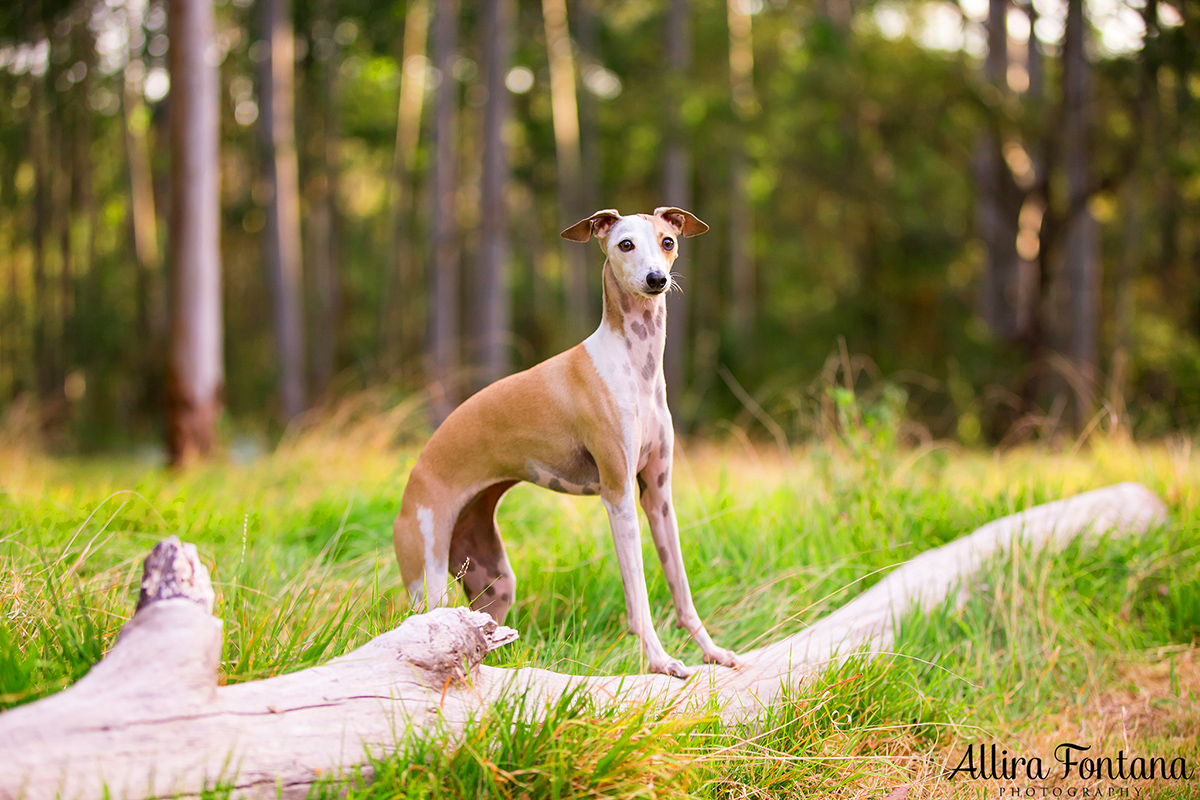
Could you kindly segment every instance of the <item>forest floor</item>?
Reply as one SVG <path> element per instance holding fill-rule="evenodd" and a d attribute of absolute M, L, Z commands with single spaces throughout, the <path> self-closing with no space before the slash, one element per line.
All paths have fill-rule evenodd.
<path fill-rule="evenodd" d="M 811 623 L 865 590 L 898 562 L 1032 505 L 1123 480 L 1141 480 L 1169 504 L 1171 524 L 1142 536 L 1073 547 L 1053 557 L 1022 553 L 994 564 L 970 583 L 965 603 L 907 615 L 894 650 L 871 661 L 853 659 L 787 694 L 769 715 L 733 729 L 705 716 L 666 716 L 651 707 L 608 713 L 568 699 L 540 725 L 512 724 L 512 709 L 497 709 L 476 724 L 454 752 L 435 741 L 410 741 L 399 755 L 375 765 L 375 782 L 351 796 L 458 797 L 945 797 L 1171 797 L 1200 795 L 1200 461 L 1186 440 L 1143 446 L 1094 439 L 1082 452 L 1025 449 L 996 454 L 939 447 L 910 450 L 819 444 L 789 453 L 696 443 L 679 448 L 674 485 L 687 566 L 697 607 L 718 644 L 745 651 Z M 391 546 L 391 525 L 416 451 L 396 451 L 313 434 L 245 465 L 218 464 L 178 475 L 127 459 L 51 459 L 20 450 L 0 450 L 0 709 L 63 689 L 101 658 L 133 611 L 142 558 L 154 543 L 171 533 L 195 543 L 212 573 L 226 638 L 221 680 L 232 683 L 288 672 L 329 659 L 398 624 L 408 612 Z M 604 510 L 594 498 L 571 498 L 522 485 L 501 503 L 498 519 L 518 580 L 518 602 L 508 620 L 522 638 L 488 657 L 498 666 L 530 665 L 567 672 L 634 672 L 645 668 L 636 639 L 625 633 L 623 595 Z M 1054 751 L 1064 741 L 1092 747 L 1078 756 L 1135 757 L 1185 758 L 1190 781 L 1064 777 Z M 646 535 L 650 599 L 667 650 L 697 664 L 700 654 L 673 625 L 667 588 Z M 986 777 L 1019 757 L 1042 759 L 1049 778 L 1008 780 Z M 963 762 L 969 747 L 978 773 L 948 775 Z"/>

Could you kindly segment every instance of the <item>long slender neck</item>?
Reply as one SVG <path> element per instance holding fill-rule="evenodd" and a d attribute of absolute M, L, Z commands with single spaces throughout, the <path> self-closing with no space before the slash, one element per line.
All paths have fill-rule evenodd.
<path fill-rule="evenodd" d="M 614 275 L 610 266 L 606 260 L 603 270 L 603 307 L 601 329 L 608 329 L 625 340 L 627 350 L 641 360 L 649 358 L 655 372 L 660 371 L 666 335 L 666 301 L 665 294 L 649 298 L 634 294 L 624 289 Z"/>

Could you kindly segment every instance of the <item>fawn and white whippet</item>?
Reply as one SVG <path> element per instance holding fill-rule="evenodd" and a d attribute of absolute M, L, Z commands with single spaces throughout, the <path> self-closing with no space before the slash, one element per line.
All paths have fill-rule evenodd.
<path fill-rule="evenodd" d="M 666 292 L 672 287 L 670 268 L 678 254 L 678 238 L 699 235 L 709 227 L 687 211 L 672 207 L 626 217 L 611 209 L 599 211 L 562 232 L 564 238 L 583 243 L 596 236 L 607 256 L 603 269 L 603 313 L 600 327 L 579 345 L 525 371 L 506 377 L 473 395 L 447 417 L 423 449 L 410 476 L 394 528 L 394 544 L 402 574 L 415 608 L 447 604 L 447 575 L 458 575 L 471 605 L 502 622 L 515 597 L 515 578 L 495 523 L 495 507 L 505 492 L 521 480 L 567 494 L 599 495 L 607 510 L 623 584 L 629 630 L 641 638 L 651 671 L 687 678 L 692 671 L 665 651 L 654 629 L 646 588 L 635 498 L 638 492 L 674 602 L 677 622 L 703 650 L 705 662 L 737 666 L 735 654 L 713 643 L 694 607 L 684 567 L 671 491 L 673 432 L 662 367 L 666 325 Z"/>

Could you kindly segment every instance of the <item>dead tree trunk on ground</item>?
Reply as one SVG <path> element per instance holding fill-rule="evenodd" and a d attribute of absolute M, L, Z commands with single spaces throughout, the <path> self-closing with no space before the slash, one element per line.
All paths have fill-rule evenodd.
<path fill-rule="evenodd" d="M 1166 522 L 1166 510 L 1160 500 L 1140 484 L 1126 483 L 1048 504 L 989 523 L 970 535 L 915 557 L 835 613 L 796 634 L 743 655 L 744 668 L 703 667 L 689 682 L 659 675 L 577 677 L 534 668 L 504 669 L 480 665 L 487 652 L 516 638 L 516 631 L 496 625 L 487 615 L 456 607 L 418 615 L 356 650 L 319 667 L 260 681 L 218 687 L 216 674 L 221 648 L 221 623 L 211 616 L 213 589 L 193 547 L 173 538 L 159 544 L 146 560 L 138 609 L 107 656 L 74 686 L 58 694 L 0 715 L 0 749 L 7 767 L 0 771 L 0 798 L 100 797 L 103 793 L 130 798 L 173 795 L 194 796 L 218 783 L 235 788 L 234 795 L 302 797 L 316 782 L 369 771 L 368 757 L 394 752 L 412 730 L 457 731 L 503 695 L 526 693 L 536 707 L 578 687 L 600 703 L 658 701 L 685 710 L 716 704 L 729 722 L 752 717 L 779 698 L 781 692 L 854 652 L 889 650 L 906 609 L 935 607 L 989 560 L 1016 547 L 1059 549 L 1081 534 L 1135 534 Z"/>

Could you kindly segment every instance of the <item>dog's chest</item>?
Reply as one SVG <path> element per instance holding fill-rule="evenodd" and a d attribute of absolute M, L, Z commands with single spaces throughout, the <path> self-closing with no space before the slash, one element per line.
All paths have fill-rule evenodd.
<path fill-rule="evenodd" d="M 661 363 L 664 336 L 661 330 L 665 315 L 660 311 L 656 317 L 648 310 L 640 317 L 635 317 L 627 322 L 626 330 L 628 377 L 624 387 L 625 396 L 620 400 L 630 413 L 632 428 L 631 433 L 636 454 L 638 472 L 642 470 L 656 450 L 660 450 L 666 435 L 665 428 L 668 417 L 664 378 Z"/>
<path fill-rule="evenodd" d="M 640 472 L 655 452 L 661 452 L 669 420 L 661 360 L 665 341 L 665 311 L 660 303 L 653 306 L 626 310 L 620 335 L 604 326 L 585 343 L 600 376 L 613 396 L 620 411 L 624 437 Z"/>

